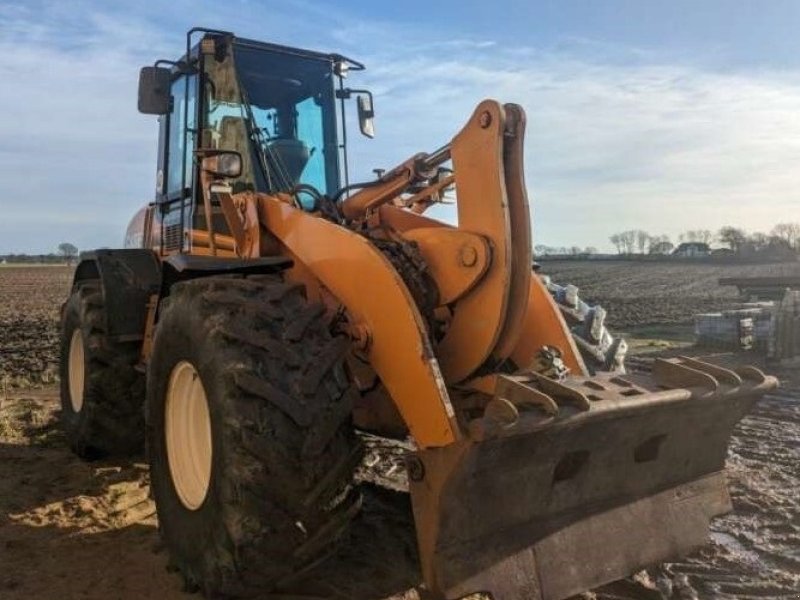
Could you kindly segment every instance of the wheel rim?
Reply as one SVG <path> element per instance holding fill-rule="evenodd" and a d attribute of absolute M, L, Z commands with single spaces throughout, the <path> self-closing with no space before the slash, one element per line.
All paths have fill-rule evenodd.
<path fill-rule="evenodd" d="M 73 411 L 77 413 L 82 409 L 83 401 L 85 369 L 84 362 L 84 347 L 82 334 L 80 328 L 76 328 L 73 332 L 70 342 L 68 363 L 69 367 L 68 377 L 70 400 Z"/>
<path fill-rule="evenodd" d="M 174 367 L 170 376 L 165 407 L 165 431 L 168 463 L 173 484 L 176 492 L 183 505 L 190 510 L 195 510 L 201 506 L 206 497 L 211 477 L 212 451 L 211 425 L 207 399 L 201 380 L 194 366 L 187 361 L 181 361 Z"/>

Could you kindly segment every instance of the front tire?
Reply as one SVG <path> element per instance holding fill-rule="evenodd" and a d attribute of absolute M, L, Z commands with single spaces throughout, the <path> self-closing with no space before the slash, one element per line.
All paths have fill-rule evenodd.
<path fill-rule="evenodd" d="M 61 423 L 73 451 L 83 458 L 91 460 L 108 455 L 131 455 L 141 450 L 144 440 L 144 377 L 135 368 L 139 358 L 138 343 L 115 343 L 106 336 L 106 311 L 100 284 L 94 280 L 78 284 L 63 307 L 61 327 L 60 360 Z"/>
<path fill-rule="evenodd" d="M 361 499 L 351 482 L 361 449 L 350 422 L 355 392 L 344 369 L 344 355 L 350 343 L 345 339 L 331 337 L 321 307 L 308 304 L 301 287 L 288 285 L 277 276 L 252 277 L 211 277 L 175 284 L 162 309 L 148 370 L 147 421 L 151 484 L 158 511 L 160 526 L 172 559 L 190 589 L 201 589 L 209 596 L 252 596 L 274 588 L 330 551 L 359 509 Z M 204 441 L 205 431 L 204 410 L 208 420 L 209 468 L 205 469 Z"/>

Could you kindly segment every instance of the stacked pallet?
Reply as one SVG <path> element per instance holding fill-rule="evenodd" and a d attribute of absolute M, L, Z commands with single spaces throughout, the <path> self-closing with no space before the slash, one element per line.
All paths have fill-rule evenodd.
<path fill-rule="evenodd" d="M 770 358 L 780 361 L 792 360 L 800 356 L 800 291 L 787 290 L 782 300 L 773 310 L 772 327 L 772 334 L 769 346 L 769 354 Z"/>
<path fill-rule="evenodd" d="M 772 307 L 770 302 L 765 306 L 748 306 L 741 309 L 731 310 L 715 313 L 707 313 L 695 315 L 695 333 L 698 345 L 717 348 L 734 349 L 747 349 L 752 348 L 767 349 L 771 335 Z"/>
<path fill-rule="evenodd" d="M 744 304 L 742 308 L 714 313 L 695 314 L 695 334 L 698 345 L 723 349 L 748 349 L 752 348 L 765 352 L 770 359 L 784 361 L 800 357 L 800 291 L 786 290 L 780 302 L 763 302 Z"/>

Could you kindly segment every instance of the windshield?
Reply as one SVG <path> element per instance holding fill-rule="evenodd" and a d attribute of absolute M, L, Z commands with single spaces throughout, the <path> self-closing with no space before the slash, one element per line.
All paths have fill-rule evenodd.
<path fill-rule="evenodd" d="M 289 190 L 298 184 L 310 185 L 326 195 L 339 189 L 338 154 L 332 68 L 330 62 L 326 60 L 274 51 L 256 46 L 234 43 L 232 57 L 229 50 L 222 60 L 209 59 L 206 69 L 208 75 L 206 125 L 213 147 L 239 151 L 244 158 L 243 173 L 235 185 L 235 190 L 254 189 L 271 193 Z M 311 206 L 312 198 L 301 195 L 300 201 Z"/>

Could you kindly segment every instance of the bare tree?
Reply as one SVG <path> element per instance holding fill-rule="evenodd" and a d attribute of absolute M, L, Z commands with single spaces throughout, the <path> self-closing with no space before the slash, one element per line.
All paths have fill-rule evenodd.
<path fill-rule="evenodd" d="M 71 264 L 73 260 L 77 257 L 79 251 L 77 247 L 70 243 L 64 242 L 58 245 L 58 251 L 61 256 L 63 256 L 67 264 Z"/>
<path fill-rule="evenodd" d="M 644 254 L 649 242 L 651 238 L 650 234 L 642 230 L 636 230 L 636 243 L 640 254 Z"/>
<path fill-rule="evenodd" d="M 679 242 L 698 243 L 710 244 L 714 239 L 714 234 L 709 230 L 701 229 L 703 230 L 690 230 L 680 234 L 679 237 Z"/>
<path fill-rule="evenodd" d="M 660 235 L 656 236 L 652 236 L 649 241 L 649 247 L 648 252 L 651 254 L 663 254 L 665 255 L 671 253 L 674 248 L 674 246 L 667 235 Z"/>
<path fill-rule="evenodd" d="M 628 230 L 619 234 L 621 243 L 623 249 L 626 254 L 633 254 L 634 252 L 637 232 L 634 230 Z"/>
<path fill-rule="evenodd" d="M 781 223 L 774 226 L 771 233 L 774 236 L 783 240 L 792 248 L 797 250 L 800 249 L 800 224 L 796 223 Z"/>
<path fill-rule="evenodd" d="M 737 253 L 741 251 L 742 247 L 747 240 L 747 235 L 743 230 L 732 226 L 725 226 L 720 229 L 717 238 L 724 244 L 728 245 L 731 250 Z"/>
<path fill-rule="evenodd" d="M 766 234 L 759 232 L 755 232 L 748 237 L 747 241 L 752 247 L 755 252 L 760 252 L 764 250 L 769 246 L 770 238 Z"/>
<path fill-rule="evenodd" d="M 612 234 L 609 239 L 616 249 L 618 254 L 621 254 L 623 250 L 621 238 L 620 234 Z"/>
<path fill-rule="evenodd" d="M 715 236 L 712 231 L 704 229 L 702 230 L 696 230 L 695 233 L 696 237 L 696 241 L 709 245 L 713 242 Z"/>

